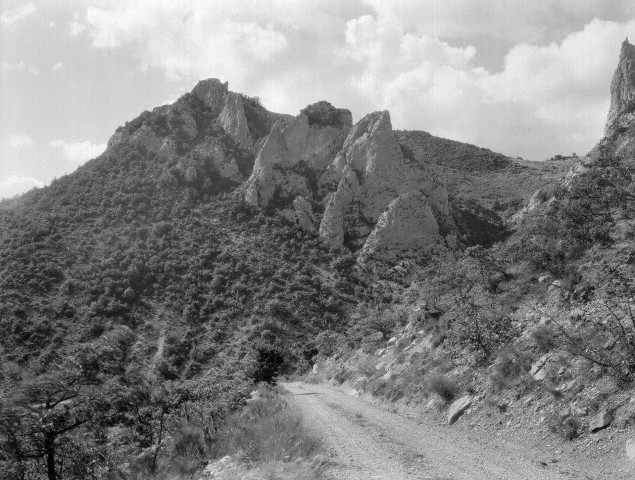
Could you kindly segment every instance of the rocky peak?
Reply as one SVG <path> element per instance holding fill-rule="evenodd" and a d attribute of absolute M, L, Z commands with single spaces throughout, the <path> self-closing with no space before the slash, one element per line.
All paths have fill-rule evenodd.
<path fill-rule="evenodd" d="M 191 93 L 201 100 L 212 110 L 212 114 L 216 116 L 220 114 L 224 107 L 226 102 L 226 98 L 228 94 L 228 82 L 222 83 L 219 79 L 211 78 L 210 79 L 202 80 L 195 86 Z"/>
<path fill-rule="evenodd" d="M 306 115 L 308 120 L 308 125 L 317 125 L 323 127 L 332 126 L 330 127 L 339 128 L 352 125 L 352 115 L 350 111 L 346 109 L 340 109 L 336 108 L 327 101 L 321 101 L 305 107 L 300 113 Z"/>
<path fill-rule="evenodd" d="M 629 43 L 628 36 L 622 44 L 622 46 L 617 69 L 614 74 L 611 85 L 611 104 L 606 125 L 606 134 L 608 135 L 616 124 L 624 114 L 632 113 L 635 109 L 635 46 Z"/>

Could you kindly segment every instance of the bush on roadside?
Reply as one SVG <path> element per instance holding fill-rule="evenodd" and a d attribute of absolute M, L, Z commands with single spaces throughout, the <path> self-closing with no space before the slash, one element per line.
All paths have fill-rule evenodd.
<path fill-rule="evenodd" d="M 346 369 L 347 368 L 340 367 L 336 372 L 333 378 L 334 382 L 339 385 L 340 385 L 350 378 L 352 372 Z"/>
<path fill-rule="evenodd" d="M 448 377 L 444 375 L 434 375 L 428 379 L 428 386 L 431 391 L 436 394 L 447 404 L 451 403 L 458 395 L 460 391 L 460 386 L 457 380 Z"/>

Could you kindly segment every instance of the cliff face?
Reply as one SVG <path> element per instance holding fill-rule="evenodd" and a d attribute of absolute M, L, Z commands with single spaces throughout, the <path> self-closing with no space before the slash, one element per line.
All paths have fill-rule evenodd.
<path fill-rule="evenodd" d="M 608 115 L 605 130 L 605 139 L 599 144 L 602 145 L 609 143 L 615 154 L 621 157 L 631 157 L 635 155 L 635 46 L 629 43 L 628 38 L 622 44 L 618 65 L 613 77 L 611 85 L 611 105 Z"/>
<path fill-rule="evenodd" d="M 250 205 L 266 207 L 273 201 L 282 201 L 287 203 L 297 196 L 314 197 L 317 193 L 312 188 L 311 179 L 320 173 L 324 166 L 341 146 L 347 132 L 351 125 L 352 119 L 349 110 L 337 109 L 325 102 L 306 107 L 292 122 L 286 125 L 280 120 L 276 122 L 257 155 L 252 173 L 245 185 L 245 199 Z M 329 121 L 315 121 L 316 112 L 321 112 L 323 117 Z"/>
<path fill-rule="evenodd" d="M 618 66 L 613 76 L 610 89 L 611 93 L 611 104 L 607 119 L 606 130 L 607 135 L 626 121 L 632 122 L 635 117 L 635 46 L 629 43 L 628 37 L 623 43 L 619 59 Z"/>

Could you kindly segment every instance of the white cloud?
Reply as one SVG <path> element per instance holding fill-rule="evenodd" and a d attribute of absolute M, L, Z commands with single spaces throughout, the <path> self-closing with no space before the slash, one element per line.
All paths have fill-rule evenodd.
<path fill-rule="evenodd" d="M 29 136 L 25 135 L 12 135 L 7 139 L 6 143 L 9 147 L 16 148 L 29 148 L 33 146 L 33 142 Z"/>
<path fill-rule="evenodd" d="M 27 177 L 11 176 L 3 180 L 0 180 L 0 199 L 6 198 L 10 198 L 16 195 L 21 194 L 35 187 L 42 188 L 45 184 L 45 183 L 32 177 Z"/>
<path fill-rule="evenodd" d="M 84 32 L 87 28 L 87 26 L 86 25 L 76 21 L 73 21 L 68 24 L 69 32 L 70 36 L 77 36 Z"/>
<path fill-rule="evenodd" d="M 566 37 L 570 32 L 581 28 L 593 18 L 602 18 L 610 20 L 621 20 L 633 18 L 632 0 L 598 0 L 581 2 L 577 0 L 542 0 L 538 1 L 516 0 L 489 0 L 485 2 L 470 0 L 427 0 L 423 2 L 414 2 L 410 0 L 363 0 L 372 7 L 385 24 L 395 25 L 418 34 L 449 38 L 472 38 L 478 36 L 486 36 L 492 39 L 515 43 L 523 42 L 540 43 L 558 41 Z"/>
<path fill-rule="evenodd" d="M 82 163 L 98 156 L 106 149 L 106 144 L 95 144 L 87 140 L 84 141 L 68 142 L 58 139 L 49 142 L 49 148 L 61 151 L 65 158 L 75 163 Z"/>
<path fill-rule="evenodd" d="M 539 159 L 574 150 L 581 153 L 600 138 L 608 104 L 610 77 L 615 67 L 620 44 L 627 33 L 635 34 L 635 23 L 623 21 L 632 18 L 632 0 L 598 0 L 590 3 L 573 0 L 546 0 L 534 3 L 523 0 L 491 0 L 483 3 L 470 0 L 428 0 L 424 3 L 407 0 L 365 0 L 338 2 L 323 0 L 299 0 L 291 4 L 283 0 L 218 0 L 212 3 L 204 0 L 140 0 L 133 2 L 105 2 L 90 8 L 74 21 L 87 25 L 87 33 L 94 47 L 133 51 L 142 67 L 160 67 L 169 78 L 193 85 L 199 78 L 216 77 L 230 82 L 230 89 L 261 97 L 268 108 L 293 113 L 309 103 L 323 99 L 352 110 L 356 118 L 372 110 L 390 109 L 396 128 L 418 129 L 491 148 L 509 154 Z M 491 42 L 498 42 L 500 71 L 490 71 L 480 64 L 478 46 Z"/>
<path fill-rule="evenodd" d="M 19 6 L 0 15 L 0 24 L 5 26 L 9 26 L 33 14 L 37 11 L 37 7 L 32 3 L 29 3 L 25 5 Z"/>
<path fill-rule="evenodd" d="M 22 72 L 27 71 L 33 75 L 39 75 L 39 71 L 35 67 L 28 65 L 23 61 L 15 63 L 7 62 L 2 62 L 0 68 L 3 73 L 18 72 Z"/>
<path fill-rule="evenodd" d="M 89 33 L 96 48 L 117 48 L 126 43 L 137 42 L 141 47 L 142 64 L 163 68 L 172 77 L 198 78 L 203 71 L 221 77 L 240 76 L 256 66 L 269 63 L 287 48 L 288 43 L 284 34 L 274 28 L 271 22 L 246 21 L 224 17 L 222 6 L 199 1 L 171 2 L 159 2 L 144 0 L 138 2 L 122 4 L 115 9 L 87 8 L 86 21 L 90 27 Z"/>
<path fill-rule="evenodd" d="M 377 90 L 368 90 L 367 95 L 383 97 L 382 107 L 397 113 L 395 121 L 401 128 L 424 129 L 440 135 L 474 143 L 507 153 L 541 160 L 556 153 L 585 152 L 600 138 L 608 107 L 610 79 L 616 66 L 620 43 L 629 32 L 635 31 L 635 21 L 624 25 L 596 20 L 591 22 L 580 31 L 569 34 L 561 43 L 552 43 L 546 46 L 520 44 L 511 49 L 506 57 L 504 71 L 493 74 L 481 68 L 453 65 L 449 61 L 436 65 L 425 61 L 420 67 L 405 71 L 381 83 Z"/>
<path fill-rule="evenodd" d="M 51 68 L 51 69 L 53 72 L 58 71 L 63 68 L 63 62 L 59 61 L 60 62 L 56 62 Z"/>

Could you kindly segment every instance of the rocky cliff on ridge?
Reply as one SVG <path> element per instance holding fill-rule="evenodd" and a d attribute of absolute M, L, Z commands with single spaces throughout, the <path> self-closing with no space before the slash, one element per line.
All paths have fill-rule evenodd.
<path fill-rule="evenodd" d="M 501 218 L 488 207 L 478 206 L 465 210 L 460 191 L 453 201 L 445 182 L 444 159 L 451 157 L 462 166 L 465 158 L 492 163 L 492 169 L 510 162 L 506 157 L 475 147 L 426 135 L 425 143 L 415 145 L 415 155 L 402 133 L 393 131 L 388 111 L 370 113 L 353 125 L 351 112 L 322 101 L 308 106 L 295 117 L 267 111 L 258 100 L 229 90 L 228 83 L 215 79 L 202 80 L 188 93 L 171 105 L 165 105 L 143 113 L 136 119 L 119 128 L 109 141 L 109 149 L 136 148 L 155 156 L 164 163 L 163 184 L 182 180 L 193 186 L 197 185 L 207 192 L 232 191 L 249 205 L 283 217 L 307 231 L 316 233 L 328 246 L 349 248 L 360 260 L 397 258 L 402 253 L 437 248 L 450 233 L 466 244 L 483 241 L 489 243 L 503 237 L 506 229 Z M 472 234 L 474 229 L 487 230 L 487 238 Z M 404 229 L 409 218 L 414 220 Z"/>
<path fill-rule="evenodd" d="M 295 221 L 305 229 L 318 231 L 321 239 L 333 247 L 346 246 L 357 252 L 373 232 L 372 244 L 364 250 L 364 259 L 372 256 L 381 244 L 381 251 L 400 250 L 406 246 L 411 250 L 415 244 L 424 248 L 431 240 L 440 241 L 439 224 L 446 226 L 450 223 L 447 191 L 441 178 L 434 169 L 408 160 L 404 155 L 393 131 L 388 111 L 368 114 L 353 126 L 350 111 L 335 108 L 325 101 L 306 107 L 291 123 L 276 122 L 257 155 L 252 173 L 243 186 L 245 201 L 251 205 L 275 209 L 290 220 Z M 402 206 L 407 198 L 407 213 L 419 219 L 411 225 L 406 238 L 402 238 L 403 228 L 386 229 L 399 217 L 404 215 Z M 377 223 L 384 212 L 391 219 L 381 226 Z M 394 257 L 397 253 L 391 252 L 387 256 Z M 403 200 L 396 200 L 409 193 Z M 320 219 L 318 212 L 324 210 Z"/>

